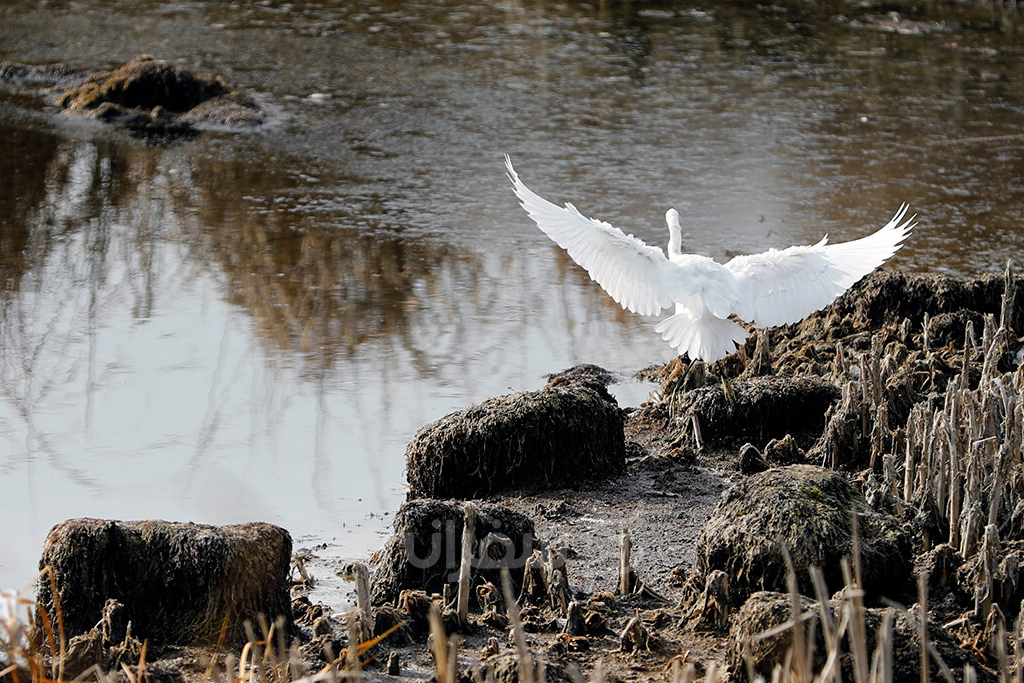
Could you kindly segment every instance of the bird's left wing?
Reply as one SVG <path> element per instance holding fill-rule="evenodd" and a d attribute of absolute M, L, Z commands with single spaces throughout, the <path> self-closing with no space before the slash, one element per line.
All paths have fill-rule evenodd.
<path fill-rule="evenodd" d="M 608 223 L 585 217 L 571 204 L 560 207 L 542 198 L 523 184 L 506 154 L 506 166 L 516 194 L 524 208 L 540 229 L 568 253 L 573 260 L 587 270 L 593 280 L 599 284 L 624 308 L 642 315 L 655 315 L 674 303 L 673 295 L 679 287 L 673 266 L 660 248 L 650 246 L 634 236 L 626 234 Z"/>
<path fill-rule="evenodd" d="M 893 255 L 914 226 L 914 216 L 904 220 L 908 208 L 905 203 L 891 220 L 875 233 L 861 239 L 834 245 L 827 244 L 827 236 L 815 245 L 790 247 L 783 250 L 772 249 L 760 254 L 735 257 L 724 266 L 735 275 L 740 291 L 741 306 L 736 312 L 739 317 L 763 327 L 794 323 L 831 303 L 850 287 Z"/>

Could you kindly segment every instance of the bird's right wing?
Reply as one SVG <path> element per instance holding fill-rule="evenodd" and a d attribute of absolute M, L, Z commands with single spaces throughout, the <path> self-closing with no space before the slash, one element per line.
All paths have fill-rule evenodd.
<path fill-rule="evenodd" d="M 679 289 L 679 274 L 660 248 L 650 246 L 605 222 L 585 217 L 571 204 L 560 207 L 542 198 L 523 184 L 512 165 L 510 158 L 506 155 L 506 166 L 516 194 L 525 210 L 543 232 L 567 252 L 574 261 L 587 270 L 590 275 L 615 301 L 628 310 L 643 315 L 655 315 L 665 308 L 672 306 Z"/>
<path fill-rule="evenodd" d="M 914 216 L 904 221 L 908 208 L 905 203 L 891 220 L 875 233 L 860 239 L 833 245 L 827 245 L 827 236 L 815 245 L 790 247 L 783 250 L 772 249 L 760 254 L 735 257 L 724 266 L 734 274 L 740 290 L 741 307 L 735 311 L 739 317 L 764 327 L 794 323 L 831 303 L 850 287 L 893 255 L 914 226 Z"/>

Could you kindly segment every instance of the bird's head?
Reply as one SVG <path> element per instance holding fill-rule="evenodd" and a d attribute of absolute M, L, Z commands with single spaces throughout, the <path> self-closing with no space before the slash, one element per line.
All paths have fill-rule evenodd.
<path fill-rule="evenodd" d="M 670 208 L 666 213 L 666 220 L 668 225 L 670 236 L 668 244 L 668 250 L 669 256 L 677 255 L 681 254 L 681 247 L 682 233 L 680 224 L 678 211 L 674 208 Z"/>

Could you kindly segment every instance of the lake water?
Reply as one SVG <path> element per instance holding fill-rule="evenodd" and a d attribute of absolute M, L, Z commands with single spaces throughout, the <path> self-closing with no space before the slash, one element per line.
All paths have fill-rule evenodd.
<path fill-rule="evenodd" d="M 867 5 L 525 2 L 229 2 L 198 0 L 147 2 L 6 0 L 0 7 L 0 60 L 34 64 L 63 62 L 88 71 L 110 68 L 143 53 L 221 75 L 230 83 L 250 90 L 274 111 L 270 124 L 250 132 L 210 131 L 172 146 L 151 145 L 94 122 L 58 114 L 49 96 L 24 87 L 0 86 L 0 587 L 30 583 L 45 534 L 54 523 L 77 516 L 228 523 L 262 519 L 288 527 L 302 547 L 324 542 L 339 556 L 364 557 L 377 548 L 404 494 L 404 446 L 422 424 L 489 396 L 543 385 L 547 374 L 584 361 L 626 373 L 673 357 L 645 320 L 622 311 L 540 233 L 518 207 L 503 172 L 502 154 L 511 153 L 526 184 L 658 244 L 665 243 L 664 211 L 674 205 L 685 218 L 685 248 L 719 258 L 814 240 L 856 238 L 884 223 L 904 200 L 920 215 L 920 226 L 893 266 L 971 276 L 998 270 L 1024 246 L 1024 63 L 1019 16 L 1009 9 L 974 8 L 938 15 L 893 15 Z M 647 389 L 635 387 L 624 403 L 636 403 Z"/>

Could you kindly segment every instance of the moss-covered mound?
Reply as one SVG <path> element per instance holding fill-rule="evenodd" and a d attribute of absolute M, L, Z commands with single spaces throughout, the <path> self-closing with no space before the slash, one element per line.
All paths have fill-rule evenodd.
<path fill-rule="evenodd" d="M 372 601 L 377 605 L 396 601 L 403 590 L 424 590 L 430 593 L 441 593 L 445 584 L 457 582 L 461 558 L 461 540 L 464 522 L 463 503 L 456 501 L 416 500 L 403 504 L 397 513 L 393 524 L 395 532 L 376 561 L 376 567 L 371 579 Z M 521 583 L 526 559 L 532 554 L 535 543 L 534 524 L 529 518 L 500 505 L 476 502 L 476 558 L 473 564 L 473 576 L 485 578 L 500 587 L 500 570 L 503 565 L 509 567 L 514 582 Z"/>
<path fill-rule="evenodd" d="M 420 429 L 407 448 L 407 478 L 411 488 L 410 495 L 440 498 L 472 498 L 513 489 L 530 489 L 577 484 L 582 481 L 619 473 L 624 469 L 625 451 L 622 412 L 608 394 L 583 383 L 563 381 L 536 391 L 519 392 L 490 399 L 468 409 L 448 415 Z"/>
<path fill-rule="evenodd" d="M 681 394 L 675 411 L 677 415 L 692 415 L 697 418 L 703 445 L 710 448 L 738 447 L 749 441 L 761 450 L 773 439 L 782 439 L 788 434 L 793 436 L 797 444 L 805 448 L 813 443 L 824 427 L 826 411 L 840 396 L 840 390 L 831 383 L 813 376 L 797 377 L 764 376 L 738 380 L 732 383 L 734 397 L 728 397 L 721 386 L 707 386 Z M 689 437 L 695 438 L 691 427 Z"/>
<path fill-rule="evenodd" d="M 831 591 L 843 586 L 840 561 L 851 555 L 853 542 L 853 515 L 858 515 L 864 586 L 872 594 L 901 598 L 910 590 L 910 570 L 913 561 L 910 532 L 895 518 L 871 510 L 864 498 L 841 473 L 809 465 L 791 465 L 751 475 L 726 491 L 697 540 L 698 567 L 705 574 L 718 568 L 729 575 L 730 597 L 735 604 L 741 604 L 750 594 L 759 590 L 786 591 L 786 564 L 780 548 L 783 543 L 791 555 L 803 594 L 814 594 L 807 569 L 814 564 L 822 569 Z"/>
<path fill-rule="evenodd" d="M 939 274 L 909 274 L 894 270 L 878 270 L 863 279 L 837 300 L 827 312 L 874 327 L 884 323 L 909 319 L 918 325 L 922 324 L 925 312 L 932 316 L 968 311 L 998 315 L 1005 283 L 1000 275 L 990 275 L 974 280 L 965 280 Z M 1019 316 L 1023 311 L 1018 310 L 1015 322 L 1020 323 Z"/>
<path fill-rule="evenodd" d="M 227 625 L 227 643 L 245 642 L 244 622 L 264 615 L 271 623 L 280 616 L 291 622 L 288 576 L 292 542 L 287 530 L 269 524 L 257 523 L 219 527 L 159 521 L 124 522 L 94 519 L 73 519 L 55 526 L 47 536 L 39 568 L 52 567 L 66 636 L 70 638 L 88 632 L 101 618 L 107 599 L 115 599 L 124 606 L 124 620 L 131 622 L 133 635 L 155 647 L 216 643 L 223 623 Z M 48 577 L 39 583 L 38 602 L 51 616 L 58 613 Z"/>

